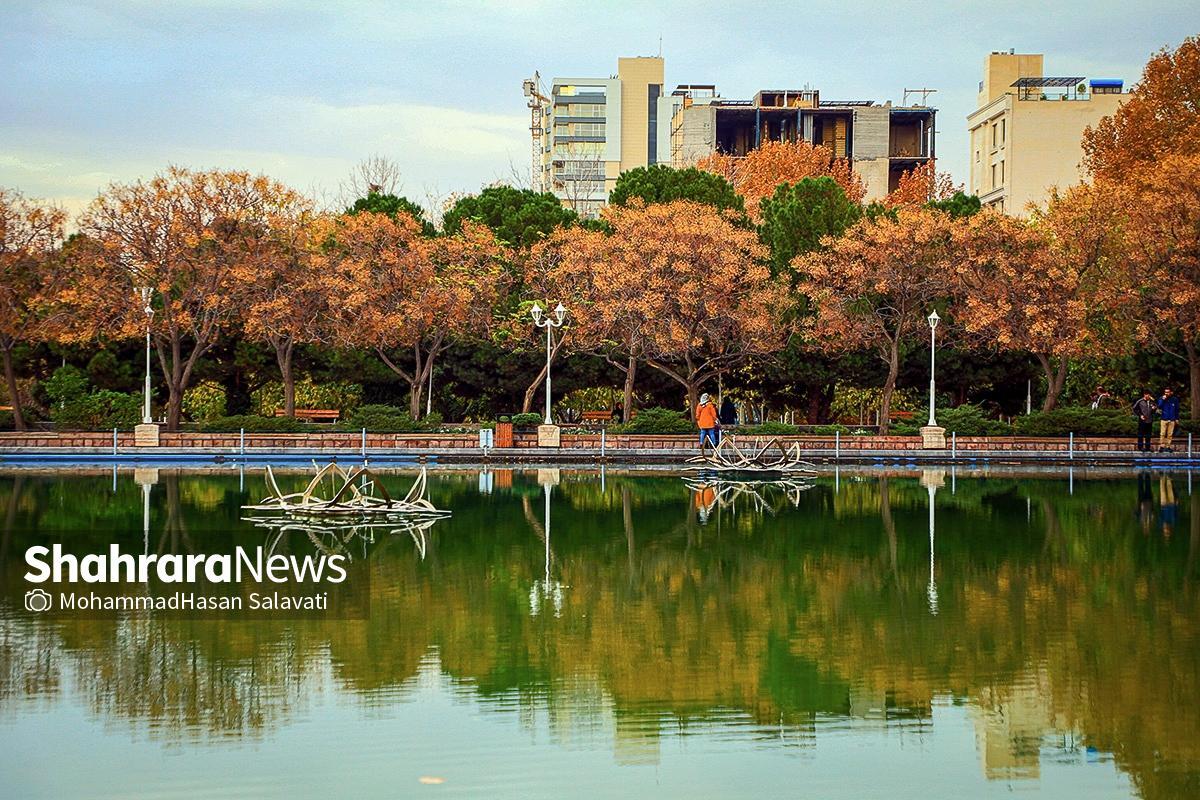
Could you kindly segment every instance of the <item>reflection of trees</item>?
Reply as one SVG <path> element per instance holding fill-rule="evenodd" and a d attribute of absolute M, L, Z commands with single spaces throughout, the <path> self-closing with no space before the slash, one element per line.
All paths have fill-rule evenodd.
<path fill-rule="evenodd" d="M 612 478 L 603 497 L 594 484 L 566 480 L 554 490 L 555 576 L 571 587 L 561 615 L 529 616 L 528 589 L 542 574 L 541 520 L 532 507 L 541 487 L 520 482 L 494 503 L 472 493 L 470 481 L 435 485 L 438 503 L 455 514 L 434 530 L 425 562 L 406 540 L 381 539 L 370 552 L 372 614 L 367 620 L 315 622 L 43 621 L 20 616 L 0 624 L 0 701 L 57 691 L 64 662 L 95 711 L 176 731 L 255 732 L 289 717 L 328 672 L 345 688 L 376 703 L 392 702 L 434 652 L 443 671 L 494 708 L 544 705 L 561 725 L 579 725 L 579 712 L 613 720 L 622 752 L 652 752 L 668 717 L 684 728 L 726 718 L 731 709 L 758 726 L 815 728 L 819 714 L 868 714 L 925 720 L 935 697 L 963 697 L 975 709 L 985 770 L 996 776 L 1035 774 L 1042 736 L 1078 733 L 1085 743 L 1112 753 L 1149 799 L 1195 795 L 1200 763 L 1200 648 L 1194 575 L 1200 531 L 1197 497 L 1187 503 L 1189 535 L 1166 542 L 1139 532 L 1135 484 L 1077 482 L 1074 497 L 1054 482 L 958 481 L 956 493 L 938 492 L 939 616 L 926 612 L 926 492 L 911 478 L 844 480 L 837 495 L 827 483 L 801 496 L 800 511 L 696 527 L 688 493 L 678 480 Z M 196 478 L 181 475 L 180 508 L 196 543 L 202 516 L 181 489 Z M 12 506 L 7 485 L 0 482 L 0 509 Z M 1033 525 L 1026 526 L 1026 497 L 1033 501 Z M 18 529 L 11 547 L 17 553 L 26 546 Z"/>

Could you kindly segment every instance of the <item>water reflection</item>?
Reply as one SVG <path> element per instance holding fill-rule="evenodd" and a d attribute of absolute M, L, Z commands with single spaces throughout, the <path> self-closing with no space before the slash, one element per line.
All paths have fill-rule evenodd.
<path fill-rule="evenodd" d="M 1123 478 L 1094 475 L 1020 478 L 962 470 L 946 493 L 944 472 L 839 470 L 793 496 L 784 489 L 756 487 L 757 497 L 712 489 L 703 525 L 696 492 L 677 477 L 569 472 L 493 470 L 486 488 L 476 472 L 434 473 L 430 499 L 454 515 L 426 531 L 420 549 L 401 537 L 355 535 L 356 557 L 371 569 L 371 615 L 366 620 L 183 620 L 134 615 L 117 620 L 41 619 L 20 608 L 24 548 L 37 541 L 68 540 L 80 551 L 117 539 L 156 552 L 196 552 L 262 537 L 262 529 L 238 519 L 248 494 L 259 496 L 260 475 L 200 474 L 161 469 L 153 488 L 122 473 L 114 495 L 107 469 L 79 475 L 30 471 L 0 473 L 0 720 L 18 721 L 81 701 L 95 718 L 128 726 L 131 735 L 187 743 L 267 739 L 315 713 L 313 704 L 330 691 L 380 710 L 412 702 L 439 687 L 493 714 L 514 716 L 564 747 L 608 748 L 620 764 L 661 763 L 666 742 L 684 738 L 714 748 L 808 752 L 824 741 L 881 729 L 923 738 L 910 757 L 960 759 L 959 750 L 941 751 L 935 731 L 960 713 L 974 732 L 977 773 L 992 779 L 1040 781 L 1048 768 L 1111 759 L 1146 798 L 1200 797 L 1200 649 L 1196 578 L 1200 533 L 1199 497 L 1175 494 L 1179 478 L 1156 473 Z M 280 551 L 317 546 L 306 535 L 275 539 Z M 415 474 L 388 471 L 379 478 L 398 492 Z M 942 783 L 942 794 L 972 795 L 971 787 Z M 302 488 L 306 475 L 280 474 L 281 484 Z"/>

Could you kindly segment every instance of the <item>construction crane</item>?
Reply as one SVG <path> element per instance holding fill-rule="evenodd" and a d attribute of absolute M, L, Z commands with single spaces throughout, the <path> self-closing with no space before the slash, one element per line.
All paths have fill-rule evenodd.
<path fill-rule="evenodd" d="M 544 186 L 542 162 L 543 158 L 543 126 L 544 108 L 551 102 L 541 91 L 540 76 L 539 72 L 535 71 L 532 78 L 523 80 L 523 91 L 528 100 L 527 105 L 531 112 L 530 130 L 532 141 L 531 176 L 531 187 L 534 192 L 544 192 Z"/>

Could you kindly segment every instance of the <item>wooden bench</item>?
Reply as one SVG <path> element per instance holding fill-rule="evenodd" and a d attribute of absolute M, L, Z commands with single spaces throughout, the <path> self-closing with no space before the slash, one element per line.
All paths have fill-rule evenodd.
<path fill-rule="evenodd" d="M 613 421 L 613 412 L 610 410 L 601 411 L 601 410 L 582 411 L 581 419 L 585 423 L 604 423 Z"/>
<path fill-rule="evenodd" d="M 890 415 L 893 420 L 911 420 L 915 418 L 915 412 L 904 410 L 893 410 Z"/>
<path fill-rule="evenodd" d="M 340 411 L 332 409 L 303 409 L 297 408 L 294 412 L 295 418 L 313 422 L 337 422 L 340 417 Z M 286 410 L 277 408 L 274 413 L 274 417 L 282 417 L 286 416 Z"/>

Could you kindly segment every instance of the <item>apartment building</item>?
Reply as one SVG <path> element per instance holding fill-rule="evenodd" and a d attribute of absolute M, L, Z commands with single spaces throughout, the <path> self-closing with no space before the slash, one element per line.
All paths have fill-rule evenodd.
<path fill-rule="evenodd" d="M 659 162 L 658 116 L 663 89 L 664 62 L 661 57 L 619 58 L 616 74 L 606 78 L 558 77 L 552 79 L 544 113 L 542 177 L 544 186 L 582 216 L 594 217 L 603 205 L 621 172 Z"/>
<path fill-rule="evenodd" d="M 740 158 L 767 141 L 805 142 L 828 147 L 836 157 L 848 159 L 864 183 L 867 201 L 880 200 L 895 188 L 902 174 L 935 157 L 935 109 L 924 105 L 900 107 L 869 100 L 824 100 L 817 89 L 763 89 L 748 100 L 723 99 L 712 85 L 680 85 L 668 99 L 670 120 L 668 135 L 672 166 L 685 167 L 716 151 Z"/>
<path fill-rule="evenodd" d="M 977 110 L 968 116 L 970 173 L 968 191 L 979 196 L 982 203 L 1013 215 L 1026 215 L 1031 205 L 1044 206 L 1051 189 L 1079 183 L 1085 176 L 1081 164 L 1083 131 L 1114 112 L 1127 97 L 1121 79 L 1044 75 L 1043 54 L 1019 54 L 1012 51 L 990 53 L 985 60 L 983 77 L 978 86 Z"/>

